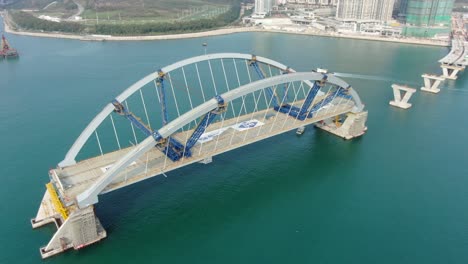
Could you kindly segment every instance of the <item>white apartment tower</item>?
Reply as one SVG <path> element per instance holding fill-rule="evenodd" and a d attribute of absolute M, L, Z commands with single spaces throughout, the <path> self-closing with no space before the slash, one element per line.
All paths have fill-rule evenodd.
<path fill-rule="evenodd" d="M 395 0 L 378 0 L 377 3 L 376 13 L 375 19 L 381 21 L 386 22 L 392 20 L 392 16 L 394 8 L 395 2 Z"/>
<path fill-rule="evenodd" d="M 338 0 L 317 0 L 316 3 L 321 5 L 336 6 L 338 2 Z"/>
<path fill-rule="evenodd" d="M 392 19 L 392 14 L 395 0 L 339 0 L 337 8 L 336 18 L 340 20 L 374 20 L 384 22 L 388 21 Z"/>
<path fill-rule="evenodd" d="M 274 0 L 255 0 L 255 13 L 258 14 L 268 14 L 272 9 L 273 4 Z"/>
<path fill-rule="evenodd" d="M 336 6 L 339 0 L 280 0 L 287 3 L 294 4 L 304 4 L 313 5 L 330 6 Z"/>

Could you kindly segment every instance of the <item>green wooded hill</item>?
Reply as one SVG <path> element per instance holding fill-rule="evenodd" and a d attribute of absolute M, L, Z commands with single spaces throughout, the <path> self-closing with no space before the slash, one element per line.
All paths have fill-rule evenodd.
<path fill-rule="evenodd" d="M 239 18 L 242 0 L 115 0 L 111 2 L 92 0 L 61 0 L 54 2 L 47 0 L 24 0 L 11 7 L 8 17 L 19 30 L 39 31 L 64 32 L 83 34 L 139 35 L 162 34 L 192 32 L 200 31 L 222 27 L 231 24 Z M 39 19 L 40 14 L 63 19 L 60 23 Z M 78 4 L 84 9 L 79 15 L 81 19 L 75 21 L 69 17 L 77 16 Z M 21 11 L 28 8 L 27 12 Z"/>

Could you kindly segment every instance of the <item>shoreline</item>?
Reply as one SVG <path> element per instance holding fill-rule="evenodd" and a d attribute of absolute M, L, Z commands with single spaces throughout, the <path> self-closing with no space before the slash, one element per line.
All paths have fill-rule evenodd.
<path fill-rule="evenodd" d="M 408 44 L 431 46 L 448 47 L 450 42 L 438 41 L 426 39 L 391 38 L 357 35 L 349 35 L 330 33 L 324 33 L 308 31 L 302 32 L 296 32 L 277 30 L 266 29 L 254 27 L 240 27 L 224 28 L 206 31 L 190 33 L 173 34 L 163 35 L 139 36 L 122 36 L 100 35 L 81 35 L 61 33 L 40 32 L 20 31 L 14 30 L 8 25 L 6 16 L 3 16 L 4 31 L 12 34 L 19 35 L 38 37 L 52 38 L 71 39 L 85 41 L 141 41 L 164 40 L 184 39 L 216 36 L 248 32 L 257 32 L 276 33 L 302 35 L 325 37 L 363 40 L 388 42 Z"/>

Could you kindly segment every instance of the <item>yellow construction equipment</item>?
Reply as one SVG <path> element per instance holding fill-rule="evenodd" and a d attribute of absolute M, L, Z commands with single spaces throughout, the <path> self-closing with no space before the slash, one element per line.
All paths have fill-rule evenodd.
<path fill-rule="evenodd" d="M 46 184 L 46 187 L 49 193 L 56 211 L 60 213 L 64 221 L 68 218 L 68 212 L 66 208 L 64 207 L 55 190 L 52 184 L 53 183 L 48 182 L 50 183 Z"/>
<path fill-rule="evenodd" d="M 335 119 L 335 123 L 336 127 L 340 127 L 342 125 L 340 121 L 340 116 L 336 116 Z"/>

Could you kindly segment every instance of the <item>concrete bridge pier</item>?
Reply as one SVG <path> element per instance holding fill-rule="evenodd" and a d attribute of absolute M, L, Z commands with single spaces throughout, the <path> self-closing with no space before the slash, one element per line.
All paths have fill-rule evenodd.
<path fill-rule="evenodd" d="M 465 67 L 454 66 L 454 65 L 441 64 L 441 66 L 443 73 L 444 78 L 454 80 L 458 79 L 457 78 L 457 74 L 465 69 Z"/>
<path fill-rule="evenodd" d="M 47 245 L 40 248 L 40 252 L 42 259 L 47 258 L 60 253 L 68 249 L 73 248 L 77 250 L 94 243 L 106 237 L 106 232 L 101 225 L 99 220 L 96 216 L 92 205 L 83 209 L 77 209 L 71 213 L 69 217 L 59 226 L 57 231 Z"/>
<path fill-rule="evenodd" d="M 32 227 L 37 228 L 50 223 L 55 223 L 57 230 L 48 244 L 40 249 L 41 258 L 47 258 L 62 252 L 70 248 L 79 249 L 98 241 L 106 237 L 106 231 L 104 230 L 94 212 L 93 206 L 89 206 L 83 209 L 78 208 L 74 206 L 65 207 L 63 204 L 52 183 L 46 184 L 47 189 L 44 195 L 36 217 L 31 220 Z"/>
<path fill-rule="evenodd" d="M 422 78 L 424 78 L 424 87 L 421 87 L 421 90 L 424 91 L 434 93 L 439 93 L 440 91 L 441 90 L 437 87 L 441 86 L 439 85 L 446 79 L 442 76 L 432 75 L 428 74 L 424 74 L 423 73 Z"/>
<path fill-rule="evenodd" d="M 344 121 L 341 121 L 337 119 L 333 118 L 326 119 L 315 124 L 315 126 L 321 129 L 331 133 L 335 135 L 344 139 L 349 140 L 363 135 L 367 130 L 367 128 L 365 124 L 367 120 L 368 113 L 367 111 L 358 112 L 358 113 L 349 112 L 346 117 Z"/>
<path fill-rule="evenodd" d="M 409 103 L 408 102 L 411 97 L 416 91 L 416 89 L 405 86 L 397 85 L 398 84 L 394 84 L 392 85 L 394 96 L 394 100 L 390 101 L 389 103 L 390 105 L 404 109 L 408 109 L 413 105 Z M 401 94 L 402 90 L 404 92 L 403 99 L 401 95 Z"/>

